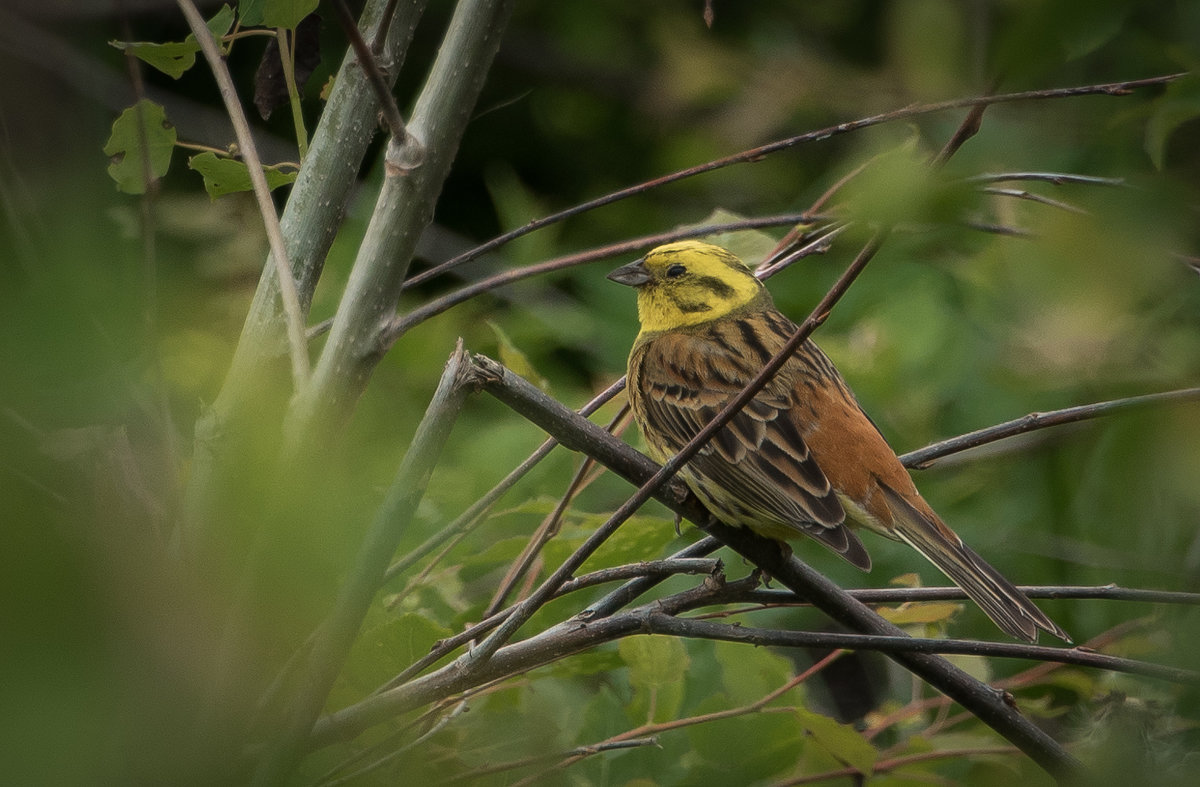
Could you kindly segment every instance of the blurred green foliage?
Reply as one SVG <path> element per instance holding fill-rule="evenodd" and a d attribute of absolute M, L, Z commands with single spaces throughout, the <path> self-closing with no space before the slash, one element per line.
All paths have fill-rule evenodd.
<path fill-rule="evenodd" d="M 252 201 L 236 195 L 210 202 L 196 174 L 177 164 L 145 202 L 118 193 L 105 173 L 111 124 L 134 97 L 112 38 L 178 42 L 187 32 L 173 5 L 123 19 L 106 4 L 97 18 L 27 18 L 68 48 L 52 56 L 6 44 L 0 69 L 29 76 L 0 87 L 0 453 L 0 701 L 0 769 L 13 784 L 201 783 L 245 778 L 237 763 L 221 759 L 255 729 L 254 701 L 325 615 L 458 336 L 475 352 L 520 354 L 558 399 L 576 407 L 620 375 L 637 326 L 631 295 L 602 277 L 617 259 L 501 287 L 413 328 L 384 359 L 327 463 L 294 485 L 250 472 L 224 493 L 235 516 L 217 524 L 210 550 L 195 567 L 179 559 L 176 526 L 195 420 L 218 393 L 267 249 Z M 833 138 L 647 192 L 540 231 L 406 294 L 402 311 L 493 272 L 702 220 L 718 209 L 749 217 L 803 210 L 841 177 L 871 162 L 830 204 L 860 221 L 904 222 L 817 335 L 898 451 L 1035 411 L 1195 384 L 1200 377 L 1200 281 L 1196 274 L 1200 112 L 1194 77 L 1128 95 L 1017 103 L 988 108 L 979 133 L 936 175 L 923 168 L 962 120 L 962 112 L 929 115 Z M 1116 81 L 1192 69 L 1200 62 L 1200 5 L 1186 1 L 1058 3 L 1047 0 L 716 3 L 713 29 L 704 27 L 700 5 L 520 2 L 414 268 L 442 261 L 499 232 L 591 197 L 779 138 L 923 101 L 975 94 Z M 532 774 L 543 783 L 616 784 L 768 783 L 804 773 L 881 769 L 872 784 L 1048 782 L 1028 760 L 994 753 L 935 758 L 934 752 L 990 750 L 1002 742 L 977 723 L 926 732 L 937 711 L 922 710 L 869 740 L 796 687 L 763 712 L 655 733 L 657 745 L 603 752 L 557 771 L 558 758 L 482 776 L 482 770 L 596 743 L 641 726 L 744 706 L 783 686 L 796 671 L 787 654 L 731 645 L 642 637 L 581 654 L 470 697 L 468 707 L 407 716 L 307 758 L 298 780 L 307 783 L 366 746 L 392 738 L 405 748 L 360 783 L 455 777 L 503 785 Z M 916 477 L 927 499 L 980 552 L 1016 582 L 1200 589 L 1200 412 L 1190 404 L 1037 433 L 943 462 Z M 349 706 L 484 612 L 506 569 L 565 489 L 579 459 L 558 451 L 515 487 L 472 535 L 383 589 L 328 705 Z M 1020 704 L 1122 784 L 1150 772 L 1183 782 L 1198 750 L 1196 693 L 1125 676 L 1061 669 L 1014 691 Z M 469 506 L 540 443 L 544 435 L 493 400 L 470 399 L 399 552 L 414 548 Z M 1043 605 L 1079 642 L 1135 620 L 1121 646 L 1135 657 L 1196 667 L 1200 628 L 1195 610 L 1061 599 Z M 179 78 L 143 74 L 182 139 L 223 148 L 231 141 L 210 79 L 198 68 Z M 375 150 L 312 305 L 313 322 L 333 314 L 381 179 Z M 771 281 L 779 306 L 799 320 L 858 250 L 850 234 Z M 583 490 L 537 568 L 544 577 L 625 499 L 629 485 L 605 474 Z M 696 535 L 688 525 L 678 539 L 661 507 L 649 505 L 584 570 L 665 556 Z M 797 552 L 846 586 L 882 585 L 908 571 L 941 582 L 911 551 L 873 539 L 870 577 L 803 543 Z M 984 172 L 1066 172 L 1124 179 L 1124 187 L 1026 182 L 1002 184 L 1069 203 L 1082 213 L 979 189 L 964 179 Z M 403 107 L 411 100 L 442 33 L 450 4 L 432 2 L 398 84 Z M 260 428 L 244 466 L 268 467 L 288 391 L 263 391 Z M 322 65 L 305 90 L 309 129 L 321 111 L 318 94 L 346 48 L 334 24 L 324 24 Z M 245 557 L 260 556 L 254 605 L 237 616 L 249 646 L 222 664 L 231 610 L 246 593 Z M 287 112 L 261 125 L 273 161 L 295 154 Z M 911 685 L 894 674 L 867 725 L 907 705 Z M 229 54 L 239 85 L 249 85 L 262 46 L 243 39 Z M 969 605 L 947 625 L 953 636 L 995 636 L 984 616 Z M 528 626 L 533 631 L 571 615 L 587 602 L 572 598 L 552 604 Z M 769 619 L 786 627 L 826 625 L 814 612 L 790 609 Z M 219 718 L 230 739 L 192 740 L 198 717 Z M 81 61 L 124 96 L 119 103 L 78 76 Z M 284 540 L 258 539 L 264 520 L 286 523 Z M 1016 675 L 1027 665 L 991 662 L 996 678 Z M 732 577 L 748 572 L 738 557 L 725 557 Z M 1020 230 L 1020 235 L 983 232 L 980 223 Z M 664 585 L 678 591 L 700 580 L 685 576 Z M 229 686 L 215 697 L 214 664 Z"/>

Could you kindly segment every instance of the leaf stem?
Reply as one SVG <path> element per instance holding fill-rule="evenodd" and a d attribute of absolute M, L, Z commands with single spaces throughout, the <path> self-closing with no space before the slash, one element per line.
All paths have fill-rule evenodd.
<path fill-rule="evenodd" d="M 289 97 L 289 102 L 301 163 L 307 157 L 308 145 L 308 137 L 303 118 L 301 100 L 295 78 L 295 69 L 294 30 L 292 31 L 293 37 L 289 43 L 289 29 L 279 28 L 276 31 L 276 40 L 283 73 Z"/>
<path fill-rule="evenodd" d="M 286 319 L 294 389 L 299 390 L 306 384 L 310 371 L 308 353 L 304 330 L 304 317 L 299 298 L 296 282 L 289 264 L 283 234 L 253 137 L 230 74 L 211 31 L 192 0 L 176 0 L 200 46 L 218 84 L 229 118 L 233 125 L 242 156 L 245 161 L 262 218 L 275 264 L 274 268 Z"/>

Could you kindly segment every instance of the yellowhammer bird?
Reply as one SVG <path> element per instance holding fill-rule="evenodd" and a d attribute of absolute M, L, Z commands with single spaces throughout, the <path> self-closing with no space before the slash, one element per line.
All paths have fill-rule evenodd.
<path fill-rule="evenodd" d="M 1068 635 L 946 526 L 918 492 L 904 467 L 865 413 L 831 361 L 811 342 L 807 340 L 762 390 L 679 471 L 682 478 L 718 520 L 782 541 L 804 533 L 866 571 L 871 559 L 848 523 L 910 544 L 963 589 L 1003 631 L 1018 639 L 1035 642 L 1039 628 L 1069 642 Z M 775 308 L 767 290 L 742 261 L 724 249 L 694 240 L 659 246 L 643 258 L 609 273 L 611 280 L 635 287 L 641 328 L 628 360 L 628 391 L 632 410 L 652 455 L 661 462 L 676 453 L 716 415 L 783 346 L 798 327 Z"/>

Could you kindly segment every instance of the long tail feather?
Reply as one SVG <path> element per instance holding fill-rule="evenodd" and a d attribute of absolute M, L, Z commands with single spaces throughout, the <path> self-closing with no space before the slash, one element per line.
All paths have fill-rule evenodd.
<path fill-rule="evenodd" d="M 887 485 L 881 484 L 889 507 L 895 519 L 895 534 L 919 552 L 961 588 L 1004 632 L 1017 639 L 1032 643 L 1036 642 L 1039 628 L 1066 642 L 1072 642 L 1068 635 L 1008 580 L 950 531 L 920 512 Z"/>

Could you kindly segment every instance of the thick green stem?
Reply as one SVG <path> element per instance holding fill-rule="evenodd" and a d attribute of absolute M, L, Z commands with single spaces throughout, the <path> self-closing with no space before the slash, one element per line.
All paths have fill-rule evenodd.
<path fill-rule="evenodd" d="M 418 163 L 406 157 L 411 145 L 394 143 L 389 146 L 384 183 L 331 328 L 330 335 L 307 388 L 293 402 L 285 435 L 292 451 L 314 437 L 313 428 L 316 423 L 339 423 L 348 417 L 385 349 L 380 333 L 394 315 L 405 276 L 419 237 L 432 218 L 434 206 L 499 45 L 500 37 L 515 0 L 463 0 L 457 5 L 441 48 L 406 127 L 410 138 L 424 154 Z"/>
<path fill-rule="evenodd" d="M 307 315 L 313 293 L 354 188 L 365 152 L 377 129 L 378 99 L 352 52 L 344 60 L 280 222 L 302 312 Z M 279 307 L 279 288 L 272 257 L 268 257 L 246 320 L 232 364 L 219 395 L 197 422 L 193 464 L 185 501 L 183 540 L 192 545 L 212 515 L 213 500 L 224 474 L 237 471 L 226 466 L 239 451 L 237 440 L 245 438 L 247 422 L 282 421 L 282 415 L 265 409 L 261 392 L 287 383 L 286 366 L 280 363 L 287 353 L 285 322 Z M 394 81 L 427 0 L 401 0 L 381 54 L 388 78 Z M 377 31 L 388 0 L 368 0 L 360 25 L 367 31 Z"/>

